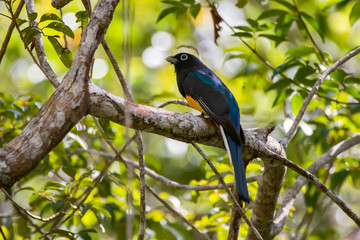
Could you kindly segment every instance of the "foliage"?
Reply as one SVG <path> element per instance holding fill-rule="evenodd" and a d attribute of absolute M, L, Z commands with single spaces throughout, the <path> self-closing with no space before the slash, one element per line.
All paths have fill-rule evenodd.
<path fill-rule="evenodd" d="M 179 97 L 172 67 L 165 64 L 164 58 L 182 44 L 196 46 L 202 54 L 203 61 L 218 73 L 234 93 L 242 110 L 242 123 L 245 128 L 277 125 L 274 137 L 280 141 L 289 127 L 286 122 L 298 114 L 306 96 L 324 70 L 359 44 L 359 30 L 360 4 L 356 1 L 295 1 L 275 0 L 266 2 L 256 1 L 206 1 L 184 0 L 162 2 L 143 0 L 136 3 L 132 9 L 119 9 L 105 37 L 124 70 L 136 102 L 156 106 L 163 102 Z M 9 216 L 1 218 L 1 228 L 8 239 L 28 238 L 39 239 L 45 232 L 49 238 L 84 239 L 126 239 L 126 231 L 135 237 L 139 227 L 140 185 L 138 180 L 131 176 L 122 162 L 116 160 L 97 183 L 97 177 L 113 158 L 113 153 L 107 143 L 108 139 L 119 149 L 134 135 L 134 131 L 105 120 L 99 120 L 99 125 L 89 116 L 82 120 L 42 162 L 34 171 L 6 191 L 28 213 L 22 212 L 14 204 Z M 38 13 L 28 14 L 24 11 L 16 21 L 21 33 L 14 33 L 0 67 L 4 77 L 0 88 L 0 148 L 18 135 L 53 90 L 45 78 L 37 78 L 29 52 L 23 48 L 25 42 L 32 54 L 34 36 L 45 38 L 45 51 L 59 77 L 64 75 L 70 66 L 84 28 L 90 17 L 78 0 L 63 8 L 63 17 L 51 7 L 49 1 L 38 1 L 35 6 Z M 299 129 L 287 148 L 287 157 L 305 169 L 332 146 L 360 133 L 360 85 L 358 64 L 360 60 L 357 56 L 326 78 L 308 107 Z M 226 240 L 230 221 L 231 205 L 225 190 L 192 191 L 173 188 L 148 177 L 147 182 L 167 202 L 202 231 Z M 338 210 L 313 184 L 307 184 L 298 198 L 279 239 L 286 239 L 287 234 L 294 236 L 309 236 L 313 239 L 338 239 L 348 234 L 355 228 L 355 224 L 338 218 Z M 202 185 L 219 183 L 216 176 L 191 146 L 153 135 L 144 134 L 146 165 L 160 175 L 183 184 Z M 360 179 L 359 146 L 340 155 L 330 164 L 317 173 L 317 177 L 331 189 L 339 193 L 355 212 L 359 212 L 358 200 Z M 158 201 L 147 194 L 146 235 L 148 239 L 197 239 L 197 235 L 175 217 Z M 105 54 L 99 49 L 94 61 L 92 81 L 123 97 L 114 73 L 107 70 L 110 64 Z M 233 181 L 232 169 L 225 151 L 208 147 L 203 147 L 227 183 Z M 299 175 L 288 169 L 282 189 L 283 197 Z M 247 176 L 261 175 L 263 168 L 262 162 L 253 161 L 247 168 Z M 131 161 L 138 159 L 136 144 L 132 142 L 123 155 Z M 4 194 L 0 196 L 0 212 L 6 212 L 12 202 Z M 10 11 L 1 13 L 10 16 L 19 2 L 2 1 Z M 250 196 L 254 201 L 257 191 L 257 183 L 252 181 L 249 185 Z M 166 109 L 181 112 L 194 111 L 182 106 L 170 106 Z M 3 17 L 0 21 L 1 32 L 6 32 L 10 21 Z M 245 237 L 249 227 L 242 222 L 240 236 Z M 73 16 L 74 28 L 65 22 L 65 17 Z M 218 23 L 210 9 L 216 9 Z M 244 209 L 250 218 L 252 208 Z M 126 41 L 131 41 L 131 49 L 127 48 Z M 38 26 L 33 24 L 38 19 Z"/>

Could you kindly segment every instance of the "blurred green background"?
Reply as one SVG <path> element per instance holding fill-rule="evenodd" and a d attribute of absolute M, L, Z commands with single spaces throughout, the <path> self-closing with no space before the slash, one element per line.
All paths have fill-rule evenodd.
<path fill-rule="evenodd" d="M 195 52 L 186 48 L 176 49 L 182 45 L 191 45 L 199 50 L 202 61 L 224 81 L 234 94 L 239 104 L 242 126 L 246 128 L 276 126 L 272 135 L 276 140 L 281 140 L 301 106 L 305 96 L 317 78 L 328 66 L 309 39 L 309 35 L 299 20 L 292 1 L 239 1 L 225 0 L 214 3 L 219 13 L 229 26 L 222 22 L 216 45 L 214 37 L 214 24 L 207 1 L 178 0 L 185 8 L 168 1 L 120 1 L 105 38 L 113 52 L 130 87 L 136 103 L 157 106 L 167 101 L 182 98 L 177 89 L 174 69 L 164 58 L 182 51 Z M 92 176 L 102 169 L 109 158 L 105 153 L 112 153 L 91 117 L 87 115 L 41 163 L 34 171 L 8 190 L 19 204 L 33 213 L 45 218 L 55 213 L 68 202 L 74 203 L 92 183 Z M 342 104 L 338 102 L 358 103 L 360 98 L 359 87 L 360 57 L 356 56 L 331 75 L 320 88 L 319 93 L 312 101 L 296 135 L 287 148 L 287 157 L 305 169 L 333 145 L 359 133 L 360 117 L 360 104 Z M 51 237 L 66 236 L 71 232 L 84 239 L 126 239 L 126 212 L 133 214 L 133 239 L 138 232 L 139 184 L 137 179 L 130 180 L 124 165 L 116 162 L 111 167 L 109 172 L 72 217 L 61 226 L 64 232 L 52 232 Z M 0 147 L 4 146 L 22 130 L 54 90 L 48 80 L 33 62 L 15 29 L 0 67 L 1 76 L 0 93 Z M 360 13 L 358 1 L 323 0 L 319 1 L 302 0 L 297 3 L 309 31 L 330 64 L 360 44 L 360 23 L 356 21 Z M 356 225 L 313 186 L 307 185 L 299 195 L 279 239 L 288 239 L 306 233 L 309 239 L 338 239 L 349 234 Z M 143 132 L 146 165 L 161 175 L 183 184 L 217 184 L 217 179 L 198 153 L 190 145 Z M 147 177 L 147 183 L 201 230 L 215 233 L 218 239 L 226 239 L 231 208 L 224 190 L 199 192 L 173 189 Z M 335 162 L 321 170 L 316 176 L 339 194 L 355 212 L 360 212 L 359 171 L 360 148 L 357 146 L 338 156 Z M 147 239 L 197 239 L 195 235 L 149 194 L 147 194 Z M 123 97 L 123 90 L 101 45 L 95 54 L 92 81 L 112 93 Z M 74 56 L 83 31 L 74 14 L 85 9 L 80 1 L 73 1 L 62 9 L 62 20 L 74 33 L 74 39 L 67 37 L 67 46 Z M 41 235 L 22 218 L 15 215 L 2 219 L 2 228 L 9 239 L 37 238 Z M 59 42 L 65 47 L 63 34 L 53 29 L 43 28 L 43 41 L 48 60 L 60 79 L 68 70 L 45 35 L 60 35 Z M 227 182 L 233 181 L 232 167 L 224 150 L 202 146 Z M 100 120 L 108 138 L 120 149 L 126 138 L 133 135 L 134 131 L 104 120 Z M 47 1 L 36 1 L 37 20 L 45 13 L 61 14 Z M 247 167 L 247 177 L 262 174 L 262 162 L 255 160 Z M 299 175 L 288 169 L 280 200 Z M 0 16 L 0 35 L 3 40 L 11 21 L 7 17 Z M 165 109 L 177 112 L 200 113 L 184 106 L 170 105 Z M 0 212 L 11 212 L 11 203 L 0 194 Z M 136 144 L 131 144 L 124 156 L 129 159 L 137 160 Z M 257 183 L 249 183 L 250 197 L 255 200 Z M 178 6 L 177 9 L 158 21 L 160 14 L 166 9 Z M 240 235 L 245 238 L 248 227 L 245 223 L 241 225 Z M 0 13 L 9 16 L 4 2 L 0 2 Z M 132 205 L 127 204 L 127 189 L 132 193 Z M 24 8 L 19 18 L 28 19 Z M 51 223 L 42 228 L 49 232 Z M 47 25 L 47 21 L 40 23 L 40 29 Z M 84 229 L 94 229 L 97 233 L 88 232 Z M 100 154 L 88 153 L 96 149 Z M 249 218 L 252 209 L 246 209 Z M 256 54 L 243 43 L 249 44 Z M 246 4 L 240 9 L 236 4 Z M 90 1 L 94 7 L 97 1 Z M 15 9 L 19 0 L 14 2 Z"/>

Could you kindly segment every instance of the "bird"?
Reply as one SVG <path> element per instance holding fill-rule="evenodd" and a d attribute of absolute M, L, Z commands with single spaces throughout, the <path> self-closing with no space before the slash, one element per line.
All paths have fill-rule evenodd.
<path fill-rule="evenodd" d="M 238 196 L 241 201 L 249 203 L 250 201 L 246 180 L 244 163 L 242 154 L 243 146 L 245 143 L 245 136 L 242 128 L 240 124 L 240 114 L 237 102 L 233 94 L 217 75 L 204 64 L 195 55 L 183 52 L 166 58 L 167 61 L 174 65 L 177 81 L 179 91 L 188 103 L 192 107 L 199 111 L 203 114 L 207 115 L 219 126 L 225 146 L 231 162 L 234 167 L 235 179 Z"/>

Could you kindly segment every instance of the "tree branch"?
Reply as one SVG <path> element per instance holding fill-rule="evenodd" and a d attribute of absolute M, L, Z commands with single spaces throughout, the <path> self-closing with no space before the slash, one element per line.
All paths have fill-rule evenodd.
<path fill-rule="evenodd" d="M 39 61 L 38 63 L 35 61 L 44 74 L 49 80 L 53 86 L 57 87 L 59 85 L 60 81 L 57 77 L 57 76 L 52 69 L 47 59 L 43 45 L 41 34 L 37 34 L 34 38 L 35 44 L 35 48 L 37 56 Z M 34 13 L 36 12 L 33 0 L 25 0 L 26 8 L 28 13 Z M 38 23 L 36 19 L 30 24 L 34 27 L 38 29 Z M 32 51 L 28 52 L 32 55 Z M 21 32 L 18 33 L 21 34 Z"/>
<path fill-rule="evenodd" d="M 359 226 L 360 226 L 360 218 L 350 209 L 348 205 L 339 198 L 336 193 L 335 193 L 324 185 L 321 181 L 312 174 L 289 160 L 286 158 L 281 156 L 274 153 L 269 153 L 268 158 L 272 160 L 272 161 L 276 161 L 283 164 L 288 167 L 295 171 L 299 174 L 311 181 L 320 190 L 324 193 L 336 204 Z M 272 157 L 270 156 L 269 155 L 273 155 Z"/>
<path fill-rule="evenodd" d="M 286 219 L 295 200 L 302 187 L 309 181 L 305 178 L 303 176 L 299 176 L 286 195 L 283 202 L 278 211 L 276 219 L 274 220 L 274 224 L 272 236 L 276 236 L 279 232 L 280 233 L 285 223 Z M 333 161 L 339 154 L 356 145 L 360 143 L 360 134 L 353 137 L 343 141 L 339 143 L 332 147 L 317 160 L 310 166 L 306 170 L 310 173 L 315 174 L 323 167 L 327 164 Z"/>
<path fill-rule="evenodd" d="M 360 53 L 360 47 L 359 47 L 354 50 L 350 52 L 342 58 L 337 61 L 331 66 L 318 78 L 310 92 L 305 99 L 302 106 L 291 127 L 284 138 L 280 142 L 285 150 L 289 142 L 294 136 L 296 132 L 298 126 L 306 111 L 307 107 L 314 96 L 317 92 L 320 86 L 327 76 L 337 69 L 340 66 L 351 58 L 355 56 Z"/>
<path fill-rule="evenodd" d="M 97 5 L 89 22 L 85 29 L 77 52 L 71 67 L 60 86 L 32 119 L 19 136 L 14 139 L 6 146 L 0 150 L 0 186 L 10 186 L 37 166 L 41 159 L 56 146 L 71 129 L 82 117 L 88 113 L 89 96 L 88 87 L 88 82 L 89 64 L 93 56 L 98 45 L 102 40 L 109 24 L 112 18 L 113 13 L 117 4 L 117 0 L 108 1 L 100 0 Z"/>
<path fill-rule="evenodd" d="M 15 27 L 15 21 L 11 21 L 11 22 L 8 29 L 7 33 L 3 41 L 2 46 L 0 52 L 0 64 L 4 56 L 9 42 L 13 31 Z M 21 0 L 14 14 L 14 16 L 16 19 L 19 15 L 24 5 L 24 0 Z"/>

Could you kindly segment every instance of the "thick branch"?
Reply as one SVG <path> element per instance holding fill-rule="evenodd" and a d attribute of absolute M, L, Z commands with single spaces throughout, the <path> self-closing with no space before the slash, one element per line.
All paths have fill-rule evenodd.
<path fill-rule="evenodd" d="M 6 146 L 0 150 L 0 186 L 10 186 L 34 169 L 42 158 L 56 146 L 71 129 L 88 111 L 89 95 L 88 91 L 89 71 L 90 62 L 98 45 L 102 40 L 112 17 L 115 8 L 118 2 L 117 0 L 109 1 L 99 1 L 87 26 L 84 31 L 78 50 L 74 58 L 72 66 L 59 87 L 33 118 L 20 135 L 15 138 Z"/>
<path fill-rule="evenodd" d="M 173 112 L 158 108 L 132 103 L 108 92 L 93 84 L 90 84 L 90 113 L 94 116 L 104 118 L 123 125 L 125 124 L 125 118 L 124 113 L 126 107 L 130 113 L 132 120 L 131 128 L 168 137 L 180 141 L 189 143 L 193 141 L 201 144 L 223 148 L 224 147 L 220 131 L 216 124 L 208 118 L 193 115 L 188 113 L 182 114 Z M 246 162 L 266 153 L 268 148 L 276 153 L 281 147 L 277 141 L 268 141 L 267 137 L 273 128 L 267 129 L 245 129 L 246 143 L 244 147 L 244 158 Z"/>
<path fill-rule="evenodd" d="M 277 201 L 283 182 L 285 175 L 286 169 L 284 165 L 274 162 L 269 159 L 264 159 L 264 171 L 258 185 L 258 189 L 251 217 L 251 220 L 258 231 L 262 235 L 263 239 L 273 239 L 270 235 L 271 230 L 273 226 L 273 222 L 276 209 Z M 256 236 L 250 231 L 246 239 L 256 239 Z"/>

